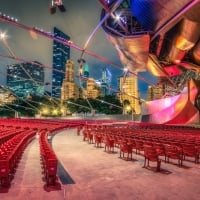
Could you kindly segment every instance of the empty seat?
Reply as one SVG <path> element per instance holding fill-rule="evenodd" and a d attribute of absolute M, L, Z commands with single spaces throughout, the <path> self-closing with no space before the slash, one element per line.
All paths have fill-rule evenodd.
<path fill-rule="evenodd" d="M 132 148 L 131 143 L 129 143 L 126 141 L 122 141 L 120 145 L 120 158 L 123 157 L 124 158 L 126 154 L 126 160 L 132 160 Z"/>
<path fill-rule="evenodd" d="M 108 136 L 105 136 L 104 139 L 105 147 L 105 151 L 108 152 L 112 152 L 113 154 L 114 150 L 114 139 Z"/>
<path fill-rule="evenodd" d="M 196 149 L 194 144 L 183 144 L 182 146 L 183 158 L 185 161 L 186 157 L 192 157 L 194 158 L 194 162 L 197 163 L 198 161 L 198 156 L 197 149 Z"/>
<path fill-rule="evenodd" d="M 145 145 L 144 146 L 144 155 L 145 159 L 144 162 L 144 166 L 142 167 L 146 168 L 146 166 L 149 167 L 149 165 L 150 161 L 158 163 L 157 164 L 156 171 L 160 171 L 161 161 L 159 158 L 159 156 L 156 151 L 156 150 L 153 146 Z"/>
<path fill-rule="evenodd" d="M 95 147 L 99 147 L 100 149 L 101 145 L 101 144 L 103 140 L 103 138 L 101 134 L 98 133 L 94 135 Z"/>
<path fill-rule="evenodd" d="M 169 161 L 170 157 L 172 159 L 178 160 L 178 165 L 181 166 L 182 166 L 183 158 L 182 154 L 182 150 L 176 146 L 172 145 L 164 145 L 165 151 L 165 162 L 169 162 L 170 160 Z"/>

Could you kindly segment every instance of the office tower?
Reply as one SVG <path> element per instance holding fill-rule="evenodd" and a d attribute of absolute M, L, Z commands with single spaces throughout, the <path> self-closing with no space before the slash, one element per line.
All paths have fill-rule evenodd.
<path fill-rule="evenodd" d="M 63 81 L 61 95 L 61 100 L 62 102 L 71 98 L 77 99 L 79 96 L 79 89 L 75 82 L 74 81 L 74 65 L 73 61 L 69 60 L 68 60 L 66 64 L 65 77 Z"/>
<path fill-rule="evenodd" d="M 131 111 L 136 114 L 140 114 L 141 110 L 140 109 L 139 101 L 138 84 L 138 80 L 136 76 L 133 76 L 129 77 L 120 77 L 120 90 L 121 92 L 120 97 L 120 101 L 123 105 L 124 102 L 129 102 L 130 108 L 131 106 Z"/>
<path fill-rule="evenodd" d="M 89 77 L 89 68 L 88 64 L 84 62 L 82 66 L 82 73 L 80 73 L 81 83 L 81 87 L 84 89 L 86 89 L 87 85 L 87 80 Z M 81 72 L 81 68 L 80 67 L 79 72 Z"/>
<path fill-rule="evenodd" d="M 0 106 L 3 106 L 8 103 L 12 103 L 15 99 L 16 101 L 16 98 L 9 89 L 6 88 L 2 86 L 0 86 Z"/>
<path fill-rule="evenodd" d="M 147 101 L 151 101 L 156 99 L 160 99 L 164 97 L 164 85 L 158 84 L 160 85 L 154 86 L 148 86 L 147 95 Z"/>
<path fill-rule="evenodd" d="M 102 73 L 101 82 L 100 86 L 101 84 L 102 94 L 104 96 L 110 94 L 110 86 L 112 75 L 108 69 L 107 68 L 103 68 Z"/>
<path fill-rule="evenodd" d="M 19 97 L 24 98 L 25 98 L 30 95 L 44 96 L 44 68 L 40 66 L 39 67 L 40 63 L 35 61 L 32 63 L 25 63 L 15 64 L 7 66 L 7 85 L 10 90 Z"/>
<path fill-rule="evenodd" d="M 54 40 L 53 43 L 53 62 L 52 81 L 52 97 L 59 98 L 60 100 L 61 96 L 61 89 L 65 74 L 65 65 L 67 60 L 69 60 L 70 56 L 70 47 L 67 45 L 65 45 Z M 58 29 L 59 28 L 54 27 L 53 32 L 55 37 L 56 37 L 63 40 L 70 40 L 70 37 Z"/>
<path fill-rule="evenodd" d="M 101 90 L 99 86 L 97 84 L 93 78 L 88 78 L 87 80 L 86 89 L 83 90 L 84 96 L 84 98 L 92 98 L 94 99 L 101 95 Z"/>

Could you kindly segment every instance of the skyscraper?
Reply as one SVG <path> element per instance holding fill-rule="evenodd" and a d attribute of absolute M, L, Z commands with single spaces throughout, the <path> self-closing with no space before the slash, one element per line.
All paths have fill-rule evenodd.
<path fill-rule="evenodd" d="M 7 103 L 12 103 L 15 99 L 16 101 L 16 97 L 12 94 L 13 93 L 9 91 L 9 90 L 2 86 L 0 86 L 0 106 L 3 106 Z"/>
<path fill-rule="evenodd" d="M 110 72 L 107 68 L 103 68 L 102 73 L 101 81 L 101 85 L 103 96 L 110 94 L 110 89 L 109 91 L 112 76 Z"/>
<path fill-rule="evenodd" d="M 71 98 L 77 99 L 79 96 L 79 89 L 77 85 L 74 81 L 74 65 L 73 61 L 69 60 L 68 60 L 66 64 L 65 77 L 65 79 L 63 81 L 61 95 L 61 100 L 62 102 Z"/>
<path fill-rule="evenodd" d="M 38 62 L 34 61 L 33 63 L 25 63 L 15 64 L 7 66 L 7 85 L 11 91 L 15 93 L 18 97 L 25 98 L 29 95 L 33 95 L 42 96 L 44 95 L 44 68 L 37 65 Z"/>
<path fill-rule="evenodd" d="M 61 96 L 61 89 L 65 74 L 65 67 L 66 61 L 70 59 L 70 47 L 67 45 L 65 45 L 54 40 L 53 43 L 53 62 L 52 81 L 52 97 L 59 98 L 60 100 Z M 55 37 L 56 37 L 63 40 L 70 40 L 70 37 L 58 29 L 59 28 L 54 27 L 53 32 Z"/>
<path fill-rule="evenodd" d="M 84 98 L 92 98 L 94 99 L 101 95 L 101 90 L 99 86 L 97 84 L 93 78 L 88 78 L 87 81 L 86 85 L 86 89 L 83 90 L 84 96 Z"/>
<path fill-rule="evenodd" d="M 121 103 L 128 102 L 131 107 L 132 112 L 136 114 L 140 114 L 139 96 L 138 87 L 138 82 L 137 77 L 133 76 L 129 77 L 121 77 L 120 80 L 120 91 L 122 91 L 122 93 L 120 95 L 120 101 Z"/>
<path fill-rule="evenodd" d="M 86 62 L 83 66 L 83 79 L 81 80 L 82 84 L 82 86 L 85 90 L 87 86 L 87 80 L 89 77 L 89 67 L 87 63 Z"/>

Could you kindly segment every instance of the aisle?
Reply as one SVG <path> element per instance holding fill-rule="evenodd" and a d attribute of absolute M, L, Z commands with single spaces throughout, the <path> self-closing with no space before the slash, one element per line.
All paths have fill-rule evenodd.
<path fill-rule="evenodd" d="M 43 180 L 42 167 L 40 159 L 39 144 L 38 139 L 36 138 L 27 146 L 18 165 L 16 173 L 14 174 L 14 178 L 11 183 L 11 187 L 9 188 L 8 193 L 0 193 L 1 198 L 5 200 L 14 200 L 12 199 L 19 200 L 29 200 L 56 199 L 63 199 L 63 192 L 62 190 L 52 191 L 50 193 L 50 188 L 47 189 Z"/>

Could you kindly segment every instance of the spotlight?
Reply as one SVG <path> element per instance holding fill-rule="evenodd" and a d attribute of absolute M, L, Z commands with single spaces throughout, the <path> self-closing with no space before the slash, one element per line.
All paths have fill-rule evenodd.
<path fill-rule="evenodd" d="M 56 12 L 56 7 L 55 6 L 51 6 L 49 9 L 51 14 L 55 14 Z"/>
<path fill-rule="evenodd" d="M 85 63 L 86 61 L 82 58 L 81 58 L 76 61 L 79 63 Z"/>
<path fill-rule="evenodd" d="M 49 9 L 51 14 L 57 13 L 56 12 L 56 8 L 57 6 L 60 11 L 61 12 L 65 12 L 66 10 L 63 4 L 62 0 L 52 0 L 51 3 L 50 9 Z"/>
<path fill-rule="evenodd" d="M 64 6 L 65 5 L 58 5 L 58 7 L 61 12 L 65 12 L 66 10 Z"/>

